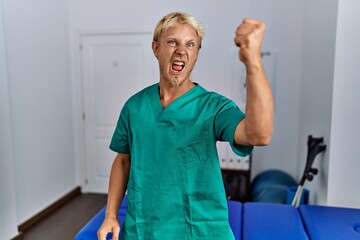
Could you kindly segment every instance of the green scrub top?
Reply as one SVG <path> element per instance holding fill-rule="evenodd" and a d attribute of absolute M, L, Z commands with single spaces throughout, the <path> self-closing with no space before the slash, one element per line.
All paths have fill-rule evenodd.
<path fill-rule="evenodd" d="M 234 134 L 236 126 L 245 116 L 232 101 L 216 93 L 207 91 L 199 85 L 197 85 L 175 100 L 164 109 L 161 105 L 159 91 L 159 84 L 154 84 L 131 97 L 123 107 L 109 149 L 119 153 L 131 154 L 131 163 L 129 179 L 127 187 L 127 212 L 120 239 L 133 240 L 161 240 L 165 239 L 174 240 L 202 239 L 211 240 L 225 240 L 234 238 L 228 222 L 228 213 L 227 204 L 216 145 L 216 141 L 226 141 L 230 143 L 235 153 L 241 156 L 245 156 L 251 153 L 253 147 L 242 146 L 234 144 Z"/>

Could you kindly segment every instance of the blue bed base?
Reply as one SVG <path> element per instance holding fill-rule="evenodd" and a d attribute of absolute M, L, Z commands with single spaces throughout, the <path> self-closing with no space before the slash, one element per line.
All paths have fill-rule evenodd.
<path fill-rule="evenodd" d="M 360 209 L 318 206 L 302 205 L 298 208 L 288 205 L 282 204 L 249 202 L 244 204 L 236 201 L 228 201 L 229 215 L 229 222 L 236 240 L 341 240 L 360 240 Z M 102 223 L 105 213 L 105 206 L 101 211 L 96 214 L 79 232 L 74 240 L 97 240 L 97 231 Z M 122 225 L 126 212 L 126 199 L 122 203 L 118 213 L 118 217 Z M 108 235 L 107 239 L 111 239 L 111 235 Z"/>

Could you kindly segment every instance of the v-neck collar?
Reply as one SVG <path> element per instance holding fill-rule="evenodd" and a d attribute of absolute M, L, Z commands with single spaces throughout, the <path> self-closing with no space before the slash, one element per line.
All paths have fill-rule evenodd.
<path fill-rule="evenodd" d="M 186 99 L 186 97 L 190 95 L 194 92 L 196 92 L 196 89 L 200 86 L 196 83 L 195 82 L 193 87 L 192 87 L 184 93 L 178 97 L 173 100 L 169 105 L 164 108 L 162 105 L 160 98 L 160 87 L 158 83 L 157 86 L 157 95 L 158 103 L 164 111 L 168 109 L 170 109 L 174 108 L 174 104 L 176 109 L 176 107 L 177 103 L 181 101 L 182 99 Z"/>
<path fill-rule="evenodd" d="M 199 84 L 195 83 L 194 82 L 195 86 L 190 89 L 186 92 L 175 99 L 166 107 L 164 109 L 161 103 L 160 96 L 159 87 L 159 83 L 153 85 L 153 91 L 151 99 L 150 99 L 154 114 L 155 117 L 158 121 L 161 116 L 162 115 L 167 112 L 176 112 L 181 105 L 189 99 L 193 97 L 195 97 L 202 94 L 206 90 L 202 88 Z"/>

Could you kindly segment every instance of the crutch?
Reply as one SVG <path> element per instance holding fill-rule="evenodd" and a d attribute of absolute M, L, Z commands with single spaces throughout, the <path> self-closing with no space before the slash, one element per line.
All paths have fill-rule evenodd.
<path fill-rule="evenodd" d="M 300 204 L 302 196 L 304 185 L 306 180 L 311 181 L 312 181 L 314 176 L 318 173 L 318 169 L 312 167 L 313 163 L 315 159 L 316 155 L 326 150 L 326 145 L 323 144 L 323 138 L 313 138 L 311 134 L 310 136 L 309 134 L 307 143 L 308 149 L 306 165 L 301 179 L 298 186 L 296 193 L 293 199 L 292 204 L 293 206 L 298 207 Z"/>

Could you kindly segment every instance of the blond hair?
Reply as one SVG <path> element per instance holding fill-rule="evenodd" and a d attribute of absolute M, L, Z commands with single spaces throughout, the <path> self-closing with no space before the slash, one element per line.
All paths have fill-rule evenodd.
<path fill-rule="evenodd" d="M 201 48 L 201 43 L 204 36 L 204 29 L 201 23 L 194 17 L 186 13 L 182 12 L 174 12 L 168 14 L 161 19 L 157 24 L 155 30 L 154 29 L 153 40 L 154 42 L 158 42 L 159 39 L 162 33 L 168 29 L 170 27 L 177 23 L 186 24 L 192 26 L 195 30 L 199 38 L 199 48 Z"/>

